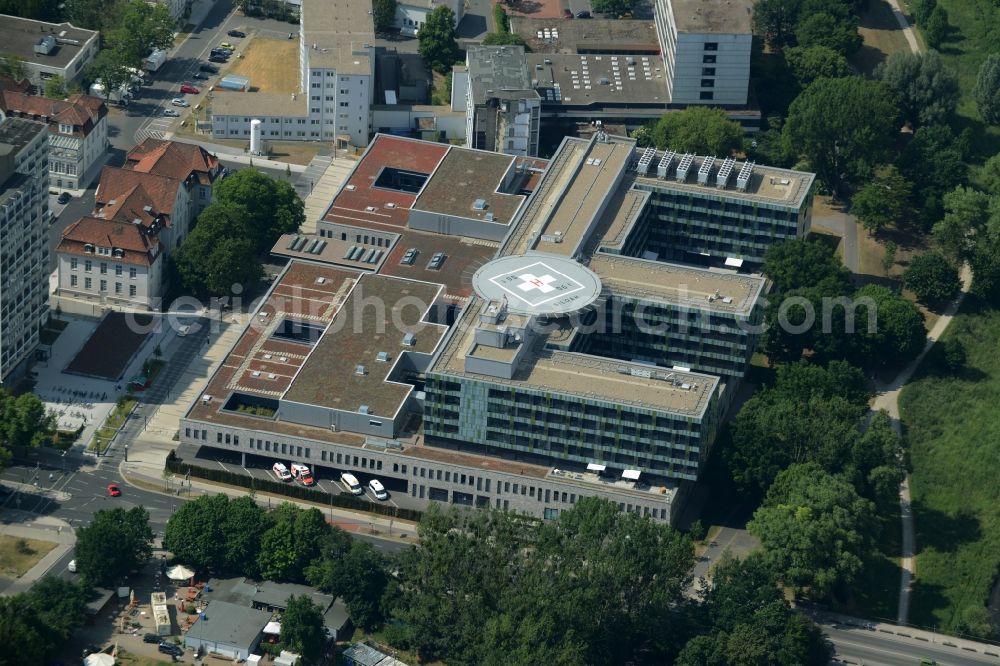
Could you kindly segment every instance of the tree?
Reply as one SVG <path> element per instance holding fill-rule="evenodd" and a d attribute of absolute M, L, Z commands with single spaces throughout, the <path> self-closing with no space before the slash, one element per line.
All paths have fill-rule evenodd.
<path fill-rule="evenodd" d="M 654 124 L 651 131 L 652 141 L 658 148 L 716 156 L 728 156 L 733 152 L 741 149 L 743 145 L 743 130 L 739 124 L 729 119 L 725 111 L 720 108 L 693 106 L 680 111 L 665 114 Z"/>
<path fill-rule="evenodd" d="M 922 27 L 924 26 L 937 5 L 936 0 L 915 0 L 915 2 L 911 5 L 913 12 L 915 22 Z"/>
<path fill-rule="evenodd" d="M 800 87 L 805 88 L 814 81 L 821 78 L 838 78 L 852 75 L 852 70 L 844 55 L 826 46 L 820 45 L 816 45 L 808 47 L 793 47 L 784 49 L 784 56 Z"/>
<path fill-rule="evenodd" d="M 898 112 L 891 94 L 882 82 L 866 80 L 855 76 L 837 79 L 820 79 L 808 87 L 792 102 L 784 129 L 784 137 L 789 150 L 806 156 L 822 181 L 835 191 L 843 181 L 851 182 L 869 175 L 886 154 L 896 129 Z"/>
<path fill-rule="evenodd" d="M 960 140 L 947 125 L 938 124 L 919 127 L 897 161 L 901 173 L 912 184 L 914 209 L 923 228 L 928 229 L 944 215 L 943 200 L 944 194 L 966 181 L 967 169 L 964 154 L 960 147 Z"/>
<path fill-rule="evenodd" d="M 934 235 L 947 255 L 956 260 L 970 259 L 974 255 L 977 243 L 985 233 L 990 221 L 993 205 L 990 197 L 984 193 L 969 187 L 957 187 L 945 195 L 943 200 L 945 212 L 944 217 L 933 228 Z"/>
<path fill-rule="evenodd" d="M 802 4 L 800 0 L 759 0 L 753 7 L 753 32 L 760 36 L 772 50 L 777 50 L 789 44 L 794 37 L 794 30 L 800 14 Z"/>
<path fill-rule="evenodd" d="M 375 30 L 381 32 L 393 26 L 395 19 L 397 8 L 397 4 L 396 0 L 373 0 L 372 4 L 373 12 L 373 19 Z"/>
<path fill-rule="evenodd" d="M 248 576 L 257 576 L 257 563 L 263 535 L 268 526 L 267 513 L 249 496 L 243 496 L 229 501 L 222 527 L 226 567 L 231 571 L 236 571 Z"/>
<path fill-rule="evenodd" d="M 941 123 L 947 123 L 954 112 L 959 95 L 959 84 L 957 74 L 945 65 L 939 53 L 933 50 L 916 54 L 908 52 L 895 52 L 875 69 L 875 76 L 883 81 L 897 96 L 904 119 L 913 126 Z"/>
<path fill-rule="evenodd" d="M 352 539 L 342 530 L 335 528 L 323 544 L 320 556 L 313 561 L 306 570 L 306 580 L 313 586 L 333 596 L 344 598 L 349 616 L 354 624 L 367 630 L 376 628 L 382 623 L 384 616 L 381 602 L 389 582 L 385 559 L 369 543 Z"/>
<path fill-rule="evenodd" d="M 988 55 L 980 67 L 972 93 L 982 120 L 992 125 L 1000 125 L 1000 54 L 994 53 Z"/>
<path fill-rule="evenodd" d="M 833 280 L 844 292 L 850 288 L 849 273 L 833 249 L 816 239 L 789 239 L 774 243 L 765 250 L 763 272 L 773 282 L 775 292 L 782 293 L 795 289 L 817 286 L 827 280 Z"/>
<path fill-rule="evenodd" d="M 104 89 L 105 101 L 109 100 L 111 94 L 119 90 L 130 82 L 132 74 L 129 69 L 128 59 L 111 46 L 100 51 L 94 60 L 88 67 L 87 77 L 96 81 L 100 81 Z"/>
<path fill-rule="evenodd" d="M 101 586 L 111 586 L 117 584 L 130 572 L 138 569 L 148 562 L 152 554 L 153 533 L 149 525 L 149 513 L 140 505 L 127 511 L 121 508 L 101 510 L 94 514 L 90 524 L 77 530 L 76 555 L 78 571 L 88 583 Z"/>
<path fill-rule="evenodd" d="M 6 77 L 16 81 L 20 81 L 28 78 L 27 70 L 22 59 L 15 55 L 5 53 L 0 55 L 0 76 Z"/>
<path fill-rule="evenodd" d="M 69 21 L 78 27 L 94 30 L 105 31 L 110 28 L 114 27 L 123 5 L 119 0 L 65 0 L 65 13 Z"/>
<path fill-rule="evenodd" d="M 18 16 L 23 18 L 56 23 L 61 21 L 60 4 L 55 0 L 0 0 L 0 14 Z"/>
<path fill-rule="evenodd" d="M 482 44 L 487 46 L 494 45 L 498 46 L 503 45 L 524 46 L 525 42 L 519 35 L 508 32 L 491 32 L 483 39 Z"/>
<path fill-rule="evenodd" d="M 948 15 L 945 9 L 939 5 L 935 5 L 924 25 L 924 34 L 929 46 L 933 49 L 938 49 L 947 37 L 949 29 L 949 22 Z"/>
<path fill-rule="evenodd" d="M 199 569 L 214 573 L 223 569 L 225 562 L 224 550 L 225 544 L 222 528 L 229 502 L 227 496 L 219 494 L 214 496 L 203 496 L 182 505 L 172 514 L 167 523 L 164 535 L 164 548 L 172 552 L 176 558 Z"/>
<path fill-rule="evenodd" d="M 851 212 L 870 233 L 876 233 L 886 227 L 900 223 L 909 212 L 912 193 L 911 185 L 894 165 L 887 165 L 876 168 L 873 180 L 863 186 L 854 196 L 852 200 Z"/>
<path fill-rule="evenodd" d="M 314 508 L 303 510 L 290 503 L 283 503 L 271 513 L 271 524 L 262 536 L 258 560 L 259 571 L 263 578 L 283 582 L 304 582 L 306 567 L 319 555 L 330 530 L 320 511 Z"/>
<path fill-rule="evenodd" d="M 87 603 L 87 596 L 81 586 L 69 581 L 52 576 L 46 576 L 34 584 L 28 592 L 34 614 L 44 628 L 49 637 L 52 647 L 56 649 L 70 639 L 76 629 L 82 626 L 86 617 Z"/>
<path fill-rule="evenodd" d="M 1000 196 L 1000 152 L 987 160 L 980 171 L 979 180 L 984 190 L 992 196 Z"/>
<path fill-rule="evenodd" d="M 941 357 L 942 365 L 950 372 L 955 373 L 962 369 L 965 365 L 967 361 L 967 354 L 964 346 L 958 338 L 954 337 L 950 337 L 941 342 Z"/>
<path fill-rule="evenodd" d="M 165 4 L 153 4 L 137 0 L 131 0 L 124 5 L 113 27 L 106 36 L 108 46 L 124 66 L 141 69 L 144 59 L 155 49 L 166 49 L 173 45 L 173 36 L 176 25 Z"/>
<path fill-rule="evenodd" d="M 426 21 L 419 31 L 419 43 L 418 52 L 427 64 L 433 69 L 442 74 L 448 73 L 458 57 L 458 46 L 456 40 L 454 11 L 449 6 L 441 5 L 432 10 L 427 16 Z"/>
<path fill-rule="evenodd" d="M 824 46 L 844 56 L 848 56 L 856 52 L 861 46 L 863 40 L 857 28 L 857 20 L 853 17 L 845 19 L 826 12 L 811 13 L 799 22 L 795 30 L 795 36 L 799 45 L 807 47 Z"/>
<path fill-rule="evenodd" d="M 961 287 L 958 270 L 945 256 L 937 252 L 926 252 L 913 258 L 903 274 L 903 280 L 904 286 L 914 292 L 920 301 L 927 304 L 941 303 L 951 298 Z"/>
<path fill-rule="evenodd" d="M 43 94 L 46 97 L 54 99 L 62 99 L 66 97 L 68 93 L 65 81 L 61 76 L 56 75 L 45 82 Z"/>
<path fill-rule="evenodd" d="M 283 645 L 291 651 L 300 654 L 306 663 L 316 663 L 318 659 L 322 657 L 326 641 L 322 609 L 310 599 L 306 594 L 298 596 L 293 595 L 288 598 L 287 606 L 281 617 L 281 628 L 280 639 Z"/>
<path fill-rule="evenodd" d="M 592 8 L 595 12 L 612 16 L 616 18 L 632 11 L 636 0 L 592 0 Z"/>
<path fill-rule="evenodd" d="M 53 647 L 33 610 L 33 604 L 28 595 L 21 594 L 13 596 L 0 598 L 0 664 L 42 664 L 55 655 Z"/>
<path fill-rule="evenodd" d="M 895 263 L 898 246 L 894 241 L 889 240 L 885 242 L 883 256 L 881 262 L 882 267 L 887 277 Z"/>
<path fill-rule="evenodd" d="M 865 365 L 900 366 L 915 358 L 924 347 L 926 340 L 926 331 L 924 327 L 924 317 L 914 304 L 887 287 L 875 284 L 867 284 L 855 292 L 856 308 L 856 317 L 860 330 L 855 333 L 855 354 L 858 361 Z M 864 322 L 870 322 L 870 314 L 872 306 L 876 315 L 876 325 L 872 331 Z"/>
<path fill-rule="evenodd" d="M 260 279 L 263 273 L 262 265 L 257 257 L 259 240 L 250 225 L 254 222 L 254 217 L 242 206 L 217 200 L 206 208 L 199 216 L 197 225 L 173 255 L 173 264 L 183 284 L 197 293 L 228 294 L 234 284 L 249 285 Z"/>
<path fill-rule="evenodd" d="M 214 195 L 217 203 L 244 207 L 246 216 L 245 223 L 257 252 L 267 252 L 280 235 L 296 232 L 305 221 L 304 204 L 292 185 L 285 180 L 277 180 L 256 169 L 249 168 L 240 170 L 216 185 Z"/>
<path fill-rule="evenodd" d="M 778 476 L 768 492 L 764 502 L 747 525 L 748 531 L 762 541 L 764 560 L 783 583 L 792 587 L 798 593 L 820 599 L 829 597 L 839 585 L 850 584 L 862 569 L 864 560 L 872 549 L 877 530 L 874 504 L 860 496 L 845 478 L 829 474 L 816 463 L 792 465 Z"/>

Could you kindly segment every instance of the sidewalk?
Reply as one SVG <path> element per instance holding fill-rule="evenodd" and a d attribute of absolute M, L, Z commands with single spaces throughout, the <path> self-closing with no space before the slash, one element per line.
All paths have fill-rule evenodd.
<path fill-rule="evenodd" d="M 22 523 L 0 525 L 0 534 L 20 538 L 33 539 L 54 542 L 59 544 L 21 577 L 12 581 L 0 580 L 0 595 L 10 596 L 26 591 L 38 580 L 48 574 L 50 569 L 72 549 L 76 540 L 75 534 L 69 524 L 57 518 L 48 516 L 27 519 Z M 5 522 L 13 515 L 33 516 L 33 514 L 5 509 L 4 516 Z"/>

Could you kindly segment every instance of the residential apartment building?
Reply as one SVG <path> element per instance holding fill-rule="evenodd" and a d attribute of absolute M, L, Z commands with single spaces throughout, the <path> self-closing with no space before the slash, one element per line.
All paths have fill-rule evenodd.
<path fill-rule="evenodd" d="M 132 222 L 85 217 L 69 225 L 64 231 L 56 250 L 58 257 L 58 269 L 57 295 L 61 297 L 96 302 L 103 306 L 117 306 L 142 307 L 152 310 L 157 308 L 162 294 L 164 257 L 156 229 Z"/>
<path fill-rule="evenodd" d="M 211 103 L 212 131 L 215 138 L 249 138 L 251 120 L 262 120 L 262 139 L 267 140 L 337 141 L 338 145 L 367 146 L 371 131 L 371 107 L 374 84 L 374 26 L 369 5 L 341 0 L 326 2 L 319 0 L 304 0 L 300 22 L 299 93 L 235 92 L 217 92 Z"/>
<path fill-rule="evenodd" d="M 211 203 L 213 186 L 221 171 L 221 166 L 217 157 L 204 149 L 200 145 L 152 138 L 147 139 L 130 149 L 126 157 L 124 169 L 168 178 L 181 182 L 190 202 L 190 215 L 188 226 L 193 222 L 194 218 Z"/>
<path fill-rule="evenodd" d="M 23 374 L 30 364 L 39 341 L 39 332 L 48 315 L 47 280 L 49 255 L 48 238 L 48 130 L 45 124 L 18 118 L 0 119 L 0 366 L 0 383 L 7 387 Z"/>
<path fill-rule="evenodd" d="M 101 99 L 86 95 L 74 95 L 64 100 L 59 100 L 28 94 L 22 85 L 11 86 L 9 81 L 0 81 L 0 110 L 8 116 L 39 121 L 48 124 L 49 136 L 49 191 L 76 191 L 85 189 L 96 177 L 105 160 L 109 143 L 108 138 L 107 107 Z"/>
<path fill-rule="evenodd" d="M 417 36 L 421 27 L 426 23 L 427 17 L 433 10 L 440 6 L 447 6 L 452 10 L 455 16 L 455 28 L 460 23 L 464 14 L 464 0 L 403 0 L 396 3 L 396 10 L 393 27 L 398 28 L 401 34 L 409 36 Z"/>
<path fill-rule="evenodd" d="M 743 106 L 747 104 L 748 98 L 751 45 L 752 2 L 745 0 L 726 2 L 695 0 L 656 0 L 654 7 L 655 26 L 660 43 L 665 74 L 672 104 L 702 104 Z"/>
<path fill-rule="evenodd" d="M 17 57 L 22 63 L 32 84 L 36 86 L 43 86 L 47 80 L 57 76 L 61 77 L 68 83 L 78 82 L 86 66 L 92 62 L 100 50 L 98 32 L 77 28 L 69 23 L 56 24 L 0 14 L 0 41 L 4 53 Z"/>
<path fill-rule="evenodd" d="M 244 465 L 269 467 L 273 460 L 302 460 L 329 476 L 348 470 L 363 481 L 375 476 L 417 505 L 434 501 L 520 510 L 549 519 L 587 495 L 608 498 L 622 509 L 670 522 L 675 519 L 691 482 L 700 476 L 723 419 L 739 388 L 757 339 L 767 281 L 753 269 L 755 254 L 703 256 L 695 239 L 674 252 L 700 264 L 668 262 L 658 216 L 681 210 L 702 194 L 725 197 L 766 245 L 786 238 L 786 228 L 763 224 L 778 203 L 803 218 L 791 226 L 796 236 L 807 233 L 812 174 L 703 158 L 692 171 L 695 158 L 639 149 L 632 140 L 598 133 L 589 140 L 565 138 L 549 162 L 378 135 L 335 196 L 316 236 L 297 234 L 279 240 L 272 253 L 292 258 L 207 386 L 181 420 L 181 442 L 240 453 Z M 725 237 L 734 221 L 714 213 L 701 220 Z M 652 201 L 659 189 L 688 193 L 686 199 Z"/>
<path fill-rule="evenodd" d="M 524 156 L 537 156 L 539 147 L 541 99 L 537 91 L 533 90 L 524 49 L 520 46 L 479 46 L 468 48 L 465 68 L 457 68 L 453 73 L 452 95 L 465 94 L 466 126 L 466 147 Z"/>

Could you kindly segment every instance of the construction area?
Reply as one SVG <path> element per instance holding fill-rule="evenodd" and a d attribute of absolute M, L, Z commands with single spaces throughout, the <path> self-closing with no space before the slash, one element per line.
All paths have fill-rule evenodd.
<path fill-rule="evenodd" d="M 255 37 L 250 41 L 246 49 L 238 53 L 227 74 L 244 76 L 251 80 L 250 92 L 279 93 L 294 93 L 299 91 L 299 40 L 296 33 L 295 39 L 278 39 Z"/>

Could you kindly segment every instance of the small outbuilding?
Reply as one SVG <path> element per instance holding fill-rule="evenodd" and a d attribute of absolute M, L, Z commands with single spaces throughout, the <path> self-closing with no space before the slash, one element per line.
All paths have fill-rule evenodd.
<path fill-rule="evenodd" d="M 259 644 L 265 627 L 271 620 L 272 613 L 222 601 L 211 601 L 185 635 L 185 646 L 197 650 L 202 647 L 206 653 L 215 653 L 238 660 L 246 660 Z"/>

